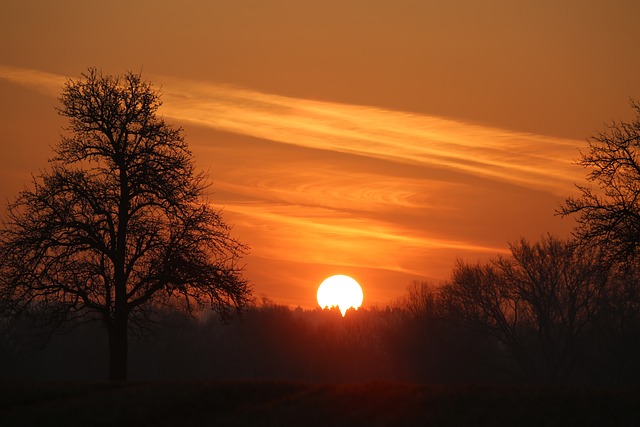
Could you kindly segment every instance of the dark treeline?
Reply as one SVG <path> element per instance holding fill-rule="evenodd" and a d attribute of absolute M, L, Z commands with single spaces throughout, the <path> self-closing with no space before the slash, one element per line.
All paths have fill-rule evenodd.
<path fill-rule="evenodd" d="M 132 343 L 129 358 L 133 380 L 208 380 L 268 379 L 323 382 L 347 382 L 369 380 L 383 380 L 440 383 L 537 383 L 609 385 L 640 385 L 640 317 L 636 308 L 640 300 L 633 290 L 640 279 L 637 272 L 606 267 L 600 254 L 549 236 L 535 243 L 521 241 L 512 246 L 512 255 L 481 264 L 457 263 L 448 282 L 438 286 L 416 282 L 411 284 L 402 298 L 386 307 L 350 310 L 344 319 L 337 309 L 308 311 L 280 306 L 265 300 L 248 308 L 225 324 L 214 314 L 197 319 L 177 312 L 158 312 L 159 325 Z M 0 373 L 4 379 L 102 379 L 107 365 L 107 343 L 98 323 L 81 326 L 53 336 L 46 347 L 39 348 L 33 331 L 26 329 L 16 336 L 5 336 L 0 347 Z"/>

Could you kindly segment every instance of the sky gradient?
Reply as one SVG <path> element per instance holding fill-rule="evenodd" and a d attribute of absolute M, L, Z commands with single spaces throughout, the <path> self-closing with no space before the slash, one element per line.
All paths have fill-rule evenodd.
<path fill-rule="evenodd" d="M 445 281 L 455 259 L 483 260 L 508 251 L 508 242 L 523 237 L 535 239 L 548 232 L 567 237 L 573 224 L 554 215 L 554 211 L 586 173 L 573 164 L 585 139 L 611 120 L 629 117 L 628 98 L 640 96 L 640 58 L 635 53 L 640 32 L 634 21 L 640 10 L 634 2 L 500 1 L 478 2 L 379 1 L 305 2 L 275 0 L 226 2 L 113 2 L 109 8 L 78 1 L 5 1 L 0 7 L 0 151 L 1 195 L 10 200 L 29 182 L 31 173 L 44 169 L 65 122 L 55 114 L 56 98 L 66 77 L 75 78 L 90 65 L 111 73 L 141 70 L 163 93 L 161 114 L 170 122 L 183 127 L 199 167 L 208 170 L 213 183 L 210 201 L 221 209 L 235 236 L 251 247 L 246 273 L 259 297 L 264 295 L 280 303 L 314 307 L 316 286 L 330 274 L 350 274 L 363 285 L 366 304 L 384 304 L 401 295 L 411 280 Z"/>

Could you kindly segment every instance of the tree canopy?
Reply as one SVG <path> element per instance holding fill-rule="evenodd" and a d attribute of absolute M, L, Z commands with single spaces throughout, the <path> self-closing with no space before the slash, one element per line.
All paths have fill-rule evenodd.
<path fill-rule="evenodd" d="M 612 261 L 625 263 L 636 257 L 640 248 L 640 103 L 631 100 L 631 106 L 635 113 L 634 119 L 628 122 L 622 121 L 613 122 L 590 139 L 588 151 L 581 154 L 581 158 L 578 164 L 590 170 L 586 178 L 597 187 L 577 186 L 581 193 L 579 197 L 569 197 L 559 212 L 562 216 L 575 215 L 578 224 L 575 233 L 578 240 L 585 243 L 607 248 Z"/>
<path fill-rule="evenodd" d="M 251 288 L 243 276 L 239 260 L 248 248 L 230 236 L 230 228 L 206 199 L 207 175 L 196 171 L 194 159 L 182 135 L 182 130 L 167 123 L 158 114 L 160 94 L 138 74 L 129 72 L 121 76 L 104 75 L 100 70 L 91 67 L 80 79 L 67 81 L 60 98 L 59 114 L 70 121 L 59 144 L 55 147 L 50 169 L 33 178 L 33 187 L 25 190 L 9 205 L 0 238 L 1 273 L 0 296 L 9 316 L 34 314 L 52 324 L 77 318 L 103 320 L 108 333 L 110 350 L 110 379 L 126 379 L 128 325 L 143 326 L 148 319 L 147 308 L 162 305 L 193 311 L 209 307 L 225 316 L 230 309 L 243 307 L 251 297 Z"/>

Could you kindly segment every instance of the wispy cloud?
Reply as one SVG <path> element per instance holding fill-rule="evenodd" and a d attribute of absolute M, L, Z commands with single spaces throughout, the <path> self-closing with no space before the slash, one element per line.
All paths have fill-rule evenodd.
<path fill-rule="evenodd" d="M 64 76 L 56 74 L 31 69 L 12 67 L 0 65 L 0 78 L 11 82 L 31 87 L 47 95 L 56 96 L 58 95 L 66 79 Z"/>
<path fill-rule="evenodd" d="M 308 100 L 263 93 L 227 86 L 162 77 L 166 103 L 165 113 L 180 120 L 269 140 L 306 147 L 354 154 L 410 164 L 445 168 L 485 178 L 498 180 L 556 193 L 565 191 L 576 179 L 576 172 L 571 162 L 576 153 L 576 141 L 517 132 L 463 123 L 427 115 L 395 111 L 381 108 Z"/>
<path fill-rule="evenodd" d="M 417 165 L 445 168 L 484 178 L 493 179 L 555 193 L 563 193 L 577 179 L 572 160 L 576 155 L 577 141 L 511 131 L 459 122 L 431 116 L 372 107 L 309 100 L 270 94 L 224 85 L 159 76 L 164 98 L 163 114 L 182 122 L 189 122 L 212 128 L 298 146 L 346 153 Z M 29 85 L 49 94 L 57 94 L 64 80 L 64 76 L 33 70 L 0 66 L 0 77 L 17 83 Z"/>
<path fill-rule="evenodd" d="M 385 221 L 359 216 L 350 215 L 336 210 L 294 205 L 270 205 L 249 203 L 225 205 L 225 210 L 234 212 L 234 222 L 236 226 L 256 228 L 257 223 L 261 225 L 259 233 L 260 237 L 270 244 L 257 247 L 258 254 L 266 258 L 276 258 L 299 262 L 372 267 L 416 273 L 419 268 L 409 271 L 406 266 L 401 266 L 397 261 L 408 248 L 420 248 L 424 250 L 454 250 L 460 253 L 478 253 L 494 255 L 504 251 L 504 248 L 485 246 L 458 240 L 427 236 L 428 232 L 420 232 Z"/>

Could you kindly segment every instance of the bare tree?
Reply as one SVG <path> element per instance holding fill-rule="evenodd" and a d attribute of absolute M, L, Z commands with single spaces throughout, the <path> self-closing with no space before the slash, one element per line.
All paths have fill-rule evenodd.
<path fill-rule="evenodd" d="M 587 328 L 595 321 L 605 299 L 608 280 L 608 270 L 600 261 L 601 252 L 580 247 L 570 242 L 563 241 L 549 235 L 533 244 L 523 239 L 511 246 L 512 257 L 499 259 L 496 264 L 501 270 L 513 297 L 527 306 L 524 319 L 533 329 L 543 365 L 540 369 L 548 381 L 565 380 L 580 358 Z"/>
<path fill-rule="evenodd" d="M 428 282 L 420 281 L 412 281 L 407 288 L 406 294 L 397 301 L 396 305 L 402 308 L 404 312 L 413 317 L 419 318 L 434 319 L 439 315 L 438 310 L 437 292 L 435 286 Z"/>
<path fill-rule="evenodd" d="M 565 380 L 579 361 L 589 326 L 594 323 L 605 298 L 608 281 L 608 269 L 600 263 L 599 252 L 548 236 L 533 244 L 523 239 L 511 246 L 512 256 L 498 258 L 485 265 L 470 265 L 460 262 L 454 270 L 451 282 L 443 288 L 443 298 L 468 322 L 486 331 L 503 345 L 517 361 L 525 375 L 537 380 L 552 381 Z"/>
<path fill-rule="evenodd" d="M 582 194 L 578 197 L 568 198 L 564 206 L 558 211 L 562 216 L 575 215 L 578 225 L 575 231 L 576 237 L 583 243 L 607 248 L 607 252 L 613 261 L 625 263 L 636 257 L 640 248 L 640 103 L 631 100 L 631 106 L 637 116 L 630 122 L 614 122 L 590 139 L 588 152 L 581 154 L 581 159 L 578 164 L 590 170 L 586 178 L 597 185 L 596 189 L 583 186 L 577 186 Z"/>
<path fill-rule="evenodd" d="M 459 260 L 454 267 L 450 281 L 440 288 L 440 299 L 445 306 L 450 320 L 459 320 L 475 329 L 483 332 L 494 340 L 514 358 L 525 377 L 535 379 L 537 375 L 534 362 L 531 354 L 526 347 L 523 329 L 526 306 L 514 295 L 502 273 L 493 263 L 483 264 L 469 264 Z"/>
<path fill-rule="evenodd" d="M 92 67 L 77 80 L 67 80 L 60 99 L 59 114 L 69 119 L 67 134 L 56 147 L 51 169 L 34 178 L 33 188 L 23 191 L 9 207 L 0 238 L 0 295 L 5 313 L 11 316 L 35 314 L 53 324 L 75 319 L 101 319 L 106 327 L 110 351 L 109 376 L 110 380 L 125 380 L 127 376 L 128 337 L 131 326 L 144 325 L 152 308 L 162 305 L 181 308 L 189 312 L 209 306 L 225 316 L 232 307 L 240 308 L 250 299 L 251 290 L 237 261 L 247 248 L 229 235 L 229 228 L 206 200 L 207 176 L 195 171 L 193 158 L 179 128 L 172 127 L 159 117 L 160 95 L 139 74 L 127 73 L 123 76 L 104 75 Z"/>

